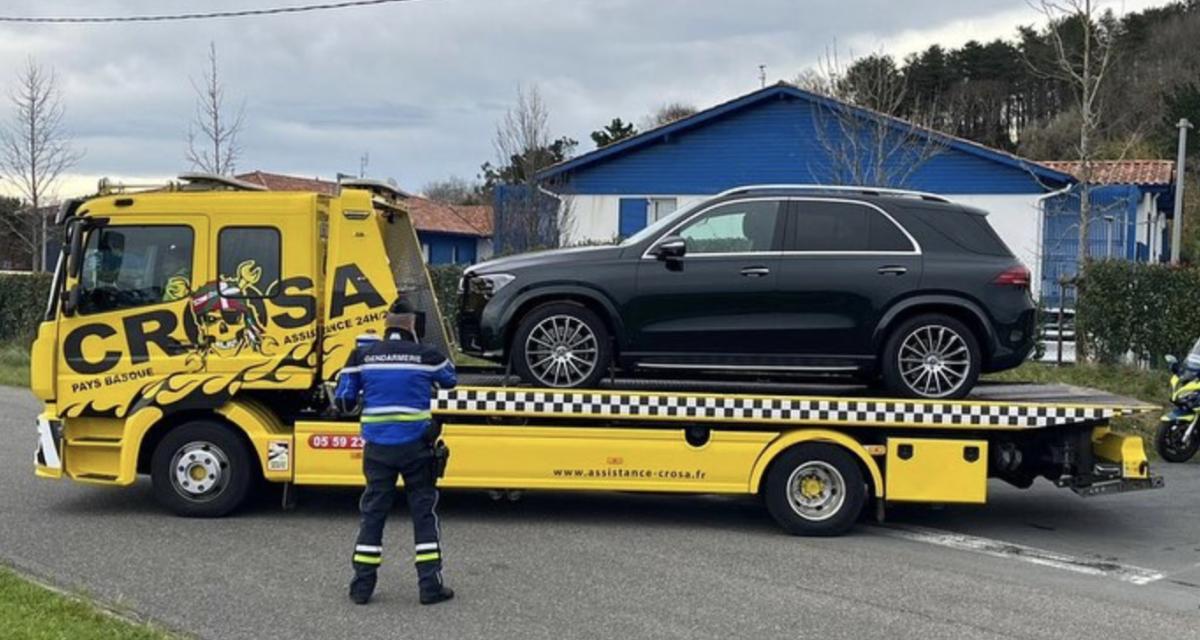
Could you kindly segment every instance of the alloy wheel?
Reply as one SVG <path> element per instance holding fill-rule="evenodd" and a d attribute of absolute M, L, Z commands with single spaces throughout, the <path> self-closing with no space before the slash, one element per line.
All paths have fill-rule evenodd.
<path fill-rule="evenodd" d="M 538 381 L 546 386 L 559 387 L 574 387 L 590 376 L 596 368 L 599 355 L 599 345 L 595 333 L 587 323 L 571 315 L 560 314 L 550 316 L 537 323 L 530 331 L 524 345 L 526 364 Z"/>
<path fill-rule="evenodd" d="M 907 335 L 901 343 L 899 357 L 899 367 L 902 380 L 909 389 L 919 396 L 936 398 L 949 396 L 959 389 L 967 379 L 971 370 L 971 354 L 965 339 L 958 332 L 944 325 L 931 324 L 920 326 Z"/>

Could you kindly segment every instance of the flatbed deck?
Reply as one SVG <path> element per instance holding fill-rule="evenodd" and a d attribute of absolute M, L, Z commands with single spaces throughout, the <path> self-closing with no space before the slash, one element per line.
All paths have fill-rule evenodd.
<path fill-rule="evenodd" d="M 515 386 L 516 381 L 501 374 L 468 371 L 461 375 L 461 387 L 440 393 L 433 411 L 444 418 L 467 416 L 537 420 L 640 422 L 676 421 L 698 423 L 804 425 L 855 427 L 895 427 L 928 429 L 1023 430 L 1060 426 L 1104 423 L 1115 417 L 1157 410 L 1154 405 L 1093 389 L 1059 384 L 981 384 L 964 400 L 921 400 L 872 397 L 865 386 L 747 381 L 673 380 L 635 378 L 608 380 L 599 389 L 567 390 Z"/>

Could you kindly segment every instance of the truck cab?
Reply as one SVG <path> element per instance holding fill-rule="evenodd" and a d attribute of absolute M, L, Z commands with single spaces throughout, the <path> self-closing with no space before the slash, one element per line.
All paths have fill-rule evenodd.
<path fill-rule="evenodd" d="M 400 290 L 432 301 L 432 292 L 400 191 L 379 183 L 346 184 L 335 197 L 307 192 L 272 192 L 227 178 L 193 175 L 166 187 L 140 191 L 104 186 L 96 196 L 66 204 L 59 217 L 66 239 L 46 313 L 33 346 L 32 390 L 47 406 L 40 421 L 39 474 L 100 483 L 127 484 L 147 465 L 138 452 L 154 446 L 157 432 L 199 410 L 227 410 L 235 393 L 246 400 L 236 407 L 258 407 L 280 425 L 294 415 L 321 409 L 323 383 L 334 380 L 360 334 L 381 331 L 385 310 Z M 431 337 L 445 343 L 439 322 L 434 322 Z M 266 435 L 251 445 L 267 450 Z"/>

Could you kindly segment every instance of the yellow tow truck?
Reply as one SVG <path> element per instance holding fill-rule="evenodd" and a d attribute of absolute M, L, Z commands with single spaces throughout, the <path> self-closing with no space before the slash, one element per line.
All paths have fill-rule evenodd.
<path fill-rule="evenodd" d="M 291 486 L 361 485 L 361 443 L 357 418 L 334 413 L 328 392 L 361 334 L 381 331 L 386 308 L 400 290 L 426 311 L 422 339 L 450 348 L 402 191 L 372 180 L 341 183 L 338 195 L 262 191 L 260 187 L 221 177 L 187 174 L 169 185 L 138 190 L 102 183 L 98 195 L 65 203 L 56 222 L 65 228 L 65 244 L 44 318 L 32 348 L 32 390 L 45 406 L 37 421 L 36 475 L 123 487 L 148 473 L 157 499 L 181 516 L 223 516 L 235 510 L 262 480 Z M 1154 409 L 1119 397 L 1013 397 L 948 401 L 796 395 L 791 387 L 617 380 L 595 390 L 555 390 L 513 386 L 503 374 L 481 375 L 454 390 L 440 392 L 434 409 L 452 453 L 442 487 L 491 490 L 636 491 L 693 494 L 760 494 L 773 517 L 792 534 L 831 535 L 849 530 L 870 501 L 881 518 L 887 502 L 984 503 L 989 476 L 1025 487 L 1041 476 L 1084 496 L 1162 486 L 1150 471 L 1141 438 L 1109 429 L 1113 416 Z"/>

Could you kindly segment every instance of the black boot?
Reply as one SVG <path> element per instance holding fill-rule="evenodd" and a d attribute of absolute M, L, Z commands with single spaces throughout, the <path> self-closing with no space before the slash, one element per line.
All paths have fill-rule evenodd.
<path fill-rule="evenodd" d="M 376 584 L 376 575 L 372 574 L 366 575 L 356 575 L 350 584 L 349 593 L 350 599 L 356 604 L 363 605 L 367 604 L 374 591 Z"/>
<path fill-rule="evenodd" d="M 440 586 L 436 590 L 428 592 L 422 591 L 420 595 L 420 603 L 423 605 L 430 605 L 435 604 L 449 600 L 454 597 L 454 591 L 448 587 Z"/>

